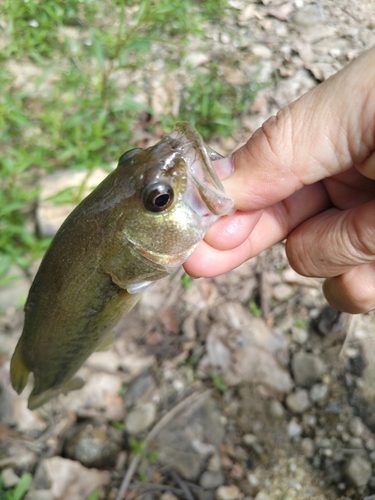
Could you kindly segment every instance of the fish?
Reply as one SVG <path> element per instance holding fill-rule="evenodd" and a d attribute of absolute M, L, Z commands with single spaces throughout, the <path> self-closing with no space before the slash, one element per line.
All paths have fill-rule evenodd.
<path fill-rule="evenodd" d="M 204 236 L 207 230 L 218 218 L 231 212 L 233 208 L 233 200 L 226 195 L 222 184 L 210 161 L 222 157 L 205 144 L 199 132 L 189 122 L 177 122 L 172 132 L 151 147 L 130 149 L 121 156 L 117 166 L 71 213 L 60 227 L 44 256 L 30 289 L 24 310 L 25 318 L 23 330 L 11 360 L 10 375 L 12 386 L 19 395 L 24 389 L 32 372 L 35 384 L 28 399 L 28 408 L 34 410 L 59 394 L 81 388 L 84 382 L 75 374 L 92 353 L 111 343 L 114 326 L 137 302 L 142 294 L 158 280 L 174 272 L 191 254 Z"/>

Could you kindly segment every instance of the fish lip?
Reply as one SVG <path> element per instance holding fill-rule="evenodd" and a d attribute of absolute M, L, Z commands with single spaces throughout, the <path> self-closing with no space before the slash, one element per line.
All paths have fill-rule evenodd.
<path fill-rule="evenodd" d="M 211 160 L 216 160 L 223 157 L 205 144 L 201 136 L 194 126 L 187 122 L 178 122 L 168 137 L 178 142 L 178 148 L 180 153 L 182 153 L 187 164 L 188 176 L 194 189 L 187 190 L 189 194 L 186 201 L 195 212 L 204 217 L 213 216 L 217 216 L 210 219 L 216 219 L 221 216 L 230 213 L 233 209 L 233 200 L 226 195 L 224 188 L 217 174 L 212 165 Z M 202 205 L 197 198 L 201 199 L 207 210 L 202 210 Z"/>

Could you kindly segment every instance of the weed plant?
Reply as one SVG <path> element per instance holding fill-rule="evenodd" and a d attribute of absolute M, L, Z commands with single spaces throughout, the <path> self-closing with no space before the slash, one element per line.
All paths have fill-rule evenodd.
<path fill-rule="evenodd" d="M 3 0 L 3 20 L 0 26 L 0 125 L 1 129 L 0 144 L 0 283 L 5 284 L 10 278 L 5 274 L 13 264 L 26 269 L 45 249 L 50 241 L 40 239 L 32 221 L 38 193 L 38 178 L 57 169 L 84 169 L 89 171 L 98 166 L 108 167 L 126 150 L 136 145 L 132 139 L 135 130 L 146 117 L 151 118 L 145 126 L 152 132 L 155 121 L 150 103 L 139 95 L 147 96 L 146 87 L 150 79 L 148 66 L 153 59 L 161 57 L 166 72 L 180 70 L 192 39 L 204 50 L 211 27 L 220 23 L 228 13 L 228 0 L 208 0 L 204 2 L 185 0 L 174 2 L 167 0 L 114 0 L 110 1 L 92 0 Z M 222 79 L 217 64 L 211 63 L 202 70 L 191 72 L 182 92 L 179 116 L 160 116 L 158 126 L 169 130 L 173 122 L 181 119 L 193 122 L 205 137 L 214 134 L 228 135 L 239 125 L 238 117 L 248 106 L 255 93 L 249 85 L 232 87 Z"/>

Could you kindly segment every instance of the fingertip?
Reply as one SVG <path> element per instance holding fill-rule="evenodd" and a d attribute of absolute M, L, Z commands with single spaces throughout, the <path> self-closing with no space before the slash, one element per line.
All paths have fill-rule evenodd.
<path fill-rule="evenodd" d="M 263 211 L 247 212 L 237 211 L 232 215 L 223 217 L 216 222 L 208 231 L 205 236 L 205 241 L 211 246 L 219 250 L 228 250 L 239 246 L 248 238 L 261 217 Z"/>

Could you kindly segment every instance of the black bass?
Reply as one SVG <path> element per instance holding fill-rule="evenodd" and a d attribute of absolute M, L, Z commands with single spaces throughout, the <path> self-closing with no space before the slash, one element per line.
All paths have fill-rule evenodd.
<path fill-rule="evenodd" d="M 23 331 L 11 361 L 11 381 L 15 390 L 20 394 L 27 383 L 30 372 L 34 374 L 34 386 L 27 406 L 33 410 L 57 394 L 82 387 L 82 380 L 72 377 L 92 353 L 105 344 L 118 320 L 135 305 L 140 295 L 156 281 L 177 269 L 189 256 L 203 237 L 209 226 L 219 217 L 231 211 L 233 203 L 226 195 L 210 160 L 219 159 L 219 155 L 205 145 L 199 133 L 188 122 L 176 123 L 173 131 L 154 146 L 146 149 L 134 149 L 122 154 L 116 169 L 88 196 L 77 206 L 61 226 L 44 257 L 30 290 L 25 307 L 25 321 Z"/>

